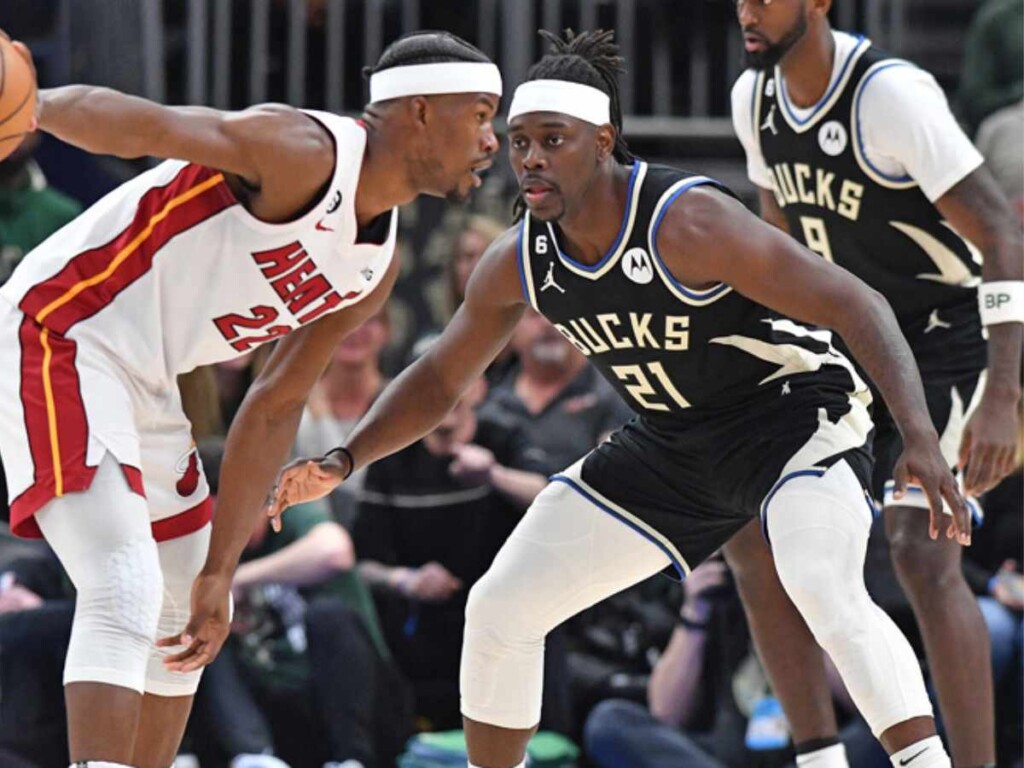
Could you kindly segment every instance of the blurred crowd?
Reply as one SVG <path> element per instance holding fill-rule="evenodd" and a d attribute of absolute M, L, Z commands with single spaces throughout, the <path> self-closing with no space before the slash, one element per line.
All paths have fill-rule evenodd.
<path fill-rule="evenodd" d="M 458 670 L 466 596 L 550 474 L 577 460 L 633 415 L 582 356 L 540 316 L 529 310 L 506 350 L 432 434 L 400 452 L 357 473 L 328 498 L 290 509 L 278 534 L 262 519 L 255 525 L 233 588 L 236 607 L 231 639 L 203 677 L 184 747 L 203 768 L 335 766 L 444 765 L 405 751 L 414 735 L 460 728 Z M 542 730 L 550 735 L 541 765 L 736 767 L 792 765 L 786 720 L 757 659 L 729 568 L 717 557 L 695 571 L 682 587 L 663 575 L 638 585 L 579 616 L 548 638 Z M 486 191 L 474 210 L 438 214 L 429 200 L 403 219 L 417 230 L 402 239 L 403 261 L 414 266 L 392 304 L 343 341 L 309 400 L 294 449 L 295 455 L 318 455 L 341 443 L 394 374 L 425 350 L 462 300 L 467 282 L 486 247 L 506 227 L 503 193 Z M 45 768 L 68 765 L 60 673 L 76 599 L 68 580 L 45 543 L 14 539 L 4 527 L 0 537 L 0 761 L 5 768 Z M 983 501 L 986 521 L 965 553 L 964 569 L 989 628 L 996 693 L 1000 765 L 1021 766 L 1024 523 L 1021 468 Z M 969 32 L 960 112 L 1024 217 L 1021 2 L 990 0 Z M 0 165 L 0 283 L 7 279 L 21 257 L 80 211 L 82 205 L 47 183 L 32 139 Z M 226 430 L 269 350 L 263 347 L 242 360 L 195 371 L 179 381 L 204 468 L 215 495 Z M 913 640 L 925 665 L 911 610 L 890 565 L 885 536 L 878 525 L 869 548 L 867 579 L 874 598 Z M 889 765 L 835 674 L 834 697 L 851 766 L 884 768 Z"/>

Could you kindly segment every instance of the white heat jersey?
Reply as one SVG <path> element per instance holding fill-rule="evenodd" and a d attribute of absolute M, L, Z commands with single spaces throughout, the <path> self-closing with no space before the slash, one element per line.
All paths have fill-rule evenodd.
<path fill-rule="evenodd" d="M 120 186 L 28 254 L 0 293 L 48 332 L 110 356 L 134 377 L 161 387 L 180 373 L 241 354 L 367 296 L 383 278 L 394 254 L 398 209 L 383 215 L 372 242 L 360 242 L 354 206 L 366 140 L 365 128 L 357 121 L 322 112 L 309 112 L 332 134 L 336 148 L 334 176 L 324 197 L 304 216 L 287 224 L 270 224 L 254 218 L 236 199 L 220 171 L 180 161 L 168 161 Z"/>

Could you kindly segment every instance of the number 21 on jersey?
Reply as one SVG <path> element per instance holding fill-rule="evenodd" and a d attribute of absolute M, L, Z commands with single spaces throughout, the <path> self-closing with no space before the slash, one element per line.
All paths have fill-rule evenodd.
<path fill-rule="evenodd" d="M 612 370 L 635 400 L 645 409 L 664 412 L 672 410 L 670 406 L 663 401 L 666 395 L 681 409 L 689 408 L 690 404 L 675 387 L 660 362 L 649 362 L 644 365 L 612 365 Z M 660 392 L 647 374 L 648 370 L 660 387 Z"/>

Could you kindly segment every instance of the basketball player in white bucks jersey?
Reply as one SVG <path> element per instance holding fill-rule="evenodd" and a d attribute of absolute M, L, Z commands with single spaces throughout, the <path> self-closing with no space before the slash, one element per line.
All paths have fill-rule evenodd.
<path fill-rule="evenodd" d="M 737 82 L 732 93 L 734 126 L 746 151 L 749 178 L 759 190 L 762 216 L 832 263 L 848 269 L 885 296 L 891 304 L 921 372 L 930 414 L 948 463 L 960 474 L 966 494 L 978 497 L 1013 469 L 1019 431 L 1020 373 L 1024 292 L 1021 227 L 978 154 L 953 118 L 941 89 L 929 73 L 877 49 L 866 38 L 833 31 L 827 20 L 831 0 L 740 0 L 737 6 L 750 68 Z M 960 544 L 929 534 L 925 498 L 913 485 L 902 498 L 893 493 L 893 468 L 901 447 L 901 433 L 882 403 L 876 398 L 872 495 L 881 502 L 895 570 L 913 608 L 922 635 L 955 766 L 969 768 L 995 764 L 992 681 L 988 635 L 977 602 L 962 576 Z M 845 765 L 819 649 L 775 577 L 769 550 L 753 527 L 739 534 L 726 548 L 765 665 L 790 722 L 799 763 L 830 768 Z"/>
<path fill-rule="evenodd" d="M 551 479 L 469 596 L 461 673 L 462 705 L 471 765 L 486 768 L 521 767 L 526 744 L 539 719 L 544 638 L 554 627 L 584 608 L 668 567 L 683 577 L 752 520 L 758 520 L 774 552 L 786 591 L 823 642 L 873 731 L 892 755 L 911 747 L 929 755 L 928 765 L 950 765 L 943 750 L 930 745 L 936 731 L 920 670 L 909 643 L 868 596 L 863 579 L 864 552 L 871 522 L 868 387 L 825 326 L 835 328 L 880 389 L 906 439 L 895 473 L 901 490 L 910 476 L 924 488 L 936 521 L 946 500 L 955 515 L 948 534 L 967 542 L 970 514 L 941 453 L 912 355 L 888 305 L 878 293 L 749 213 L 723 186 L 711 179 L 632 158 L 623 142 L 615 76 L 621 62 L 609 33 L 588 33 L 555 43 L 517 89 L 509 113 L 509 156 L 522 196 L 523 221 L 496 241 L 476 268 L 461 309 L 429 352 L 388 387 L 344 445 L 321 460 L 298 461 L 284 470 L 271 511 L 326 492 L 356 468 L 399 449 L 428 432 L 504 345 L 528 304 L 547 317 L 603 374 L 638 415 L 578 463 Z"/>
<path fill-rule="evenodd" d="M 71 761 L 77 766 L 167 768 L 174 759 L 203 664 L 212 659 L 228 633 L 231 576 L 280 465 L 290 450 L 306 397 L 342 337 L 380 309 L 395 282 L 397 207 L 424 193 L 459 200 L 468 197 L 498 146 L 491 124 L 502 89 L 499 71 L 479 50 L 446 33 L 417 33 L 389 46 L 370 77 L 370 102 L 360 120 L 272 104 L 228 113 L 199 107 L 171 108 L 95 86 L 71 86 L 40 91 L 37 127 L 88 151 L 127 157 L 171 158 L 116 189 L 27 255 L 0 293 L 0 447 L 9 490 L 12 528 L 18 535 L 46 537 L 72 579 L 79 594 L 65 671 Z M 242 405 L 228 435 L 213 533 L 209 494 L 176 386 L 176 376 L 200 365 L 231 359 L 274 339 L 278 346 Z"/>

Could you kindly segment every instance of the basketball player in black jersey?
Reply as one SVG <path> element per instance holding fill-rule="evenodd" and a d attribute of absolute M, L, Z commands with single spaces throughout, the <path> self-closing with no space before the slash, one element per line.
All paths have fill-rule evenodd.
<path fill-rule="evenodd" d="M 756 218 L 714 180 L 633 159 L 622 140 L 616 76 L 622 64 L 609 32 L 559 38 L 516 91 L 509 113 L 509 156 L 520 185 L 520 223 L 495 241 L 473 274 L 464 304 L 431 350 L 390 385 L 344 445 L 321 458 L 298 460 L 283 471 L 269 513 L 275 516 L 290 504 L 326 493 L 356 468 L 398 450 L 428 432 L 507 342 L 527 304 L 541 312 L 601 371 L 638 416 L 585 458 L 556 476 L 531 507 L 468 599 L 461 683 L 470 765 L 484 768 L 520 766 L 539 717 L 544 638 L 550 630 L 580 610 L 670 566 L 683 577 L 752 519 L 760 518 L 790 595 L 827 648 L 888 752 L 914 748 L 926 765 L 949 765 L 936 733 L 920 670 L 907 641 L 867 596 L 861 568 L 872 512 L 865 490 L 870 477 L 868 387 L 837 348 L 832 333 L 803 323 L 834 326 L 877 383 L 906 439 L 896 472 L 901 490 L 911 477 L 925 489 L 937 521 L 945 499 L 955 514 L 948 534 L 967 542 L 970 514 L 940 451 L 911 353 L 886 302 L 866 285 Z"/>
<path fill-rule="evenodd" d="M 747 152 L 749 175 L 760 191 L 762 216 L 829 260 L 853 272 L 889 299 L 920 368 L 931 416 L 950 466 L 959 464 L 967 494 L 980 495 L 1012 470 L 1019 428 L 1021 325 L 1004 316 L 986 317 L 988 343 L 984 339 L 977 295 L 1022 279 L 1021 229 L 978 154 L 956 123 L 937 84 L 927 72 L 878 50 L 863 38 L 832 31 L 827 18 L 831 0 L 739 0 L 738 13 L 750 67 L 733 90 L 733 120 Z M 928 540 L 924 498 L 913 488 L 901 499 L 892 494 L 893 464 L 900 451 L 900 432 L 876 397 L 874 496 L 882 501 L 896 572 L 909 598 L 922 633 L 956 766 L 994 765 L 993 700 L 988 636 L 977 602 L 962 577 L 960 544 L 948 539 Z M 832 768 L 845 766 L 819 649 L 773 573 L 771 555 L 754 526 L 738 535 L 726 548 L 767 670 L 790 721 L 800 763 Z"/>

